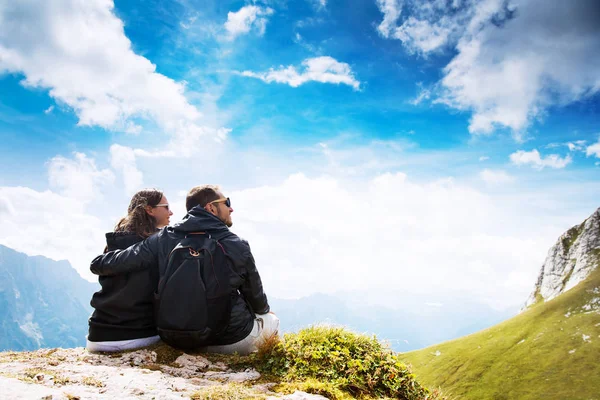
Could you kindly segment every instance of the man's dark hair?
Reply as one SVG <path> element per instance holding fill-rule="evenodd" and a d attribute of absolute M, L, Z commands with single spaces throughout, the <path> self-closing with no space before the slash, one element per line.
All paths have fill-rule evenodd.
<path fill-rule="evenodd" d="M 217 192 L 220 191 L 219 186 L 213 185 L 205 185 L 192 188 L 188 193 L 186 200 L 186 208 L 188 212 L 194 207 L 198 205 L 204 208 L 208 203 L 219 199 L 220 197 Z"/>

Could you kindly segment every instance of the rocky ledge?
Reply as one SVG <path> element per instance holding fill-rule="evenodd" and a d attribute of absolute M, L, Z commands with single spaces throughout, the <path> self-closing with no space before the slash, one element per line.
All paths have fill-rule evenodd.
<path fill-rule="evenodd" d="M 0 352 L 0 397 L 8 399 L 145 399 L 249 399 L 326 399 L 321 396 L 297 391 L 290 394 L 275 393 L 271 389 L 277 384 L 264 381 L 255 369 L 234 370 L 222 361 L 210 360 L 204 355 L 194 355 L 171 352 L 165 356 L 165 352 L 170 352 L 168 346 L 163 345 L 158 347 L 111 355 L 93 354 L 82 348 L 66 349 L 43 349 L 32 352 Z"/>

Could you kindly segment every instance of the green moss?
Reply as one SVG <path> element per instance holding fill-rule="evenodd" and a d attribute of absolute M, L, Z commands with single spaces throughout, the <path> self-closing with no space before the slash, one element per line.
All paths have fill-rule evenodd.
<path fill-rule="evenodd" d="M 89 376 L 82 378 L 82 382 L 84 385 L 96 387 L 100 388 L 105 386 L 105 384 L 103 382 L 96 378 Z"/>
<path fill-rule="evenodd" d="M 252 399 L 260 400 L 266 398 L 266 396 L 251 389 L 241 384 L 231 383 L 227 384 L 206 387 L 194 393 L 189 397 L 193 400 L 229 400 Z"/>
<path fill-rule="evenodd" d="M 184 352 L 180 350 L 174 348 L 162 342 L 157 343 L 157 344 L 147 347 L 148 350 L 153 351 L 157 354 L 156 364 L 159 364 L 173 366 L 175 360 L 180 356 L 184 354 Z"/>
<path fill-rule="evenodd" d="M 578 238 L 582 232 L 584 227 L 584 223 L 581 224 L 573 227 L 566 232 L 562 239 L 562 243 L 566 253 L 567 252 L 568 252 L 574 243 Z"/>
<path fill-rule="evenodd" d="M 328 383 L 320 388 L 331 394 L 343 392 L 350 396 L 359 397 L 390 397 L 410 400 L 434 398 L 428 389 L 419 384 L 407 366 L 391 350 L 380 343 L 376 338 L 353 333 L 342 328 L 319 326 L 314 326 L 300 331 L 294 334 L 286 334 L 282 342 L 277 343 L 253 356 L 255 365 L 258 370 L 288 383 L 301 382 L 313 382 Z"/>
<path fill-rule="evenodd" d="M 600 287 L 600 269 L 595 269 L 587 279 L 560 296 L 530 309 L 509 320 L 483 331 L 458 339 L 413 352 L 402 354 L 401 358 L 412 365 L 421 382 L 430 387 L 442 387 L 445 392 L 458 399 L 511 399 L 528 400 L 541 399 L 550 400 L 598 398 L 600 391 L 600 363 L 596 362 L 600 350 L 600 314 L 596 312 L 588 313 L 581 312 L 583 306 L 595 298 L 594 289 Z M 592 337 L 590 342 L 581 339 L 584 334 Z"/>

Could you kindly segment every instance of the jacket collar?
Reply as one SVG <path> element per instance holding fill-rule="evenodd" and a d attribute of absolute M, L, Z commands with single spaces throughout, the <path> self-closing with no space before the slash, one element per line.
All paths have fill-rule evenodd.
<path fill-rule="evenodd" d="M 229 233 L 229 229 L 221 220 L 198 205 L 191 209 L 181 221 L 172 226 L 173 231 L 186 232 L 196 232 L 203 231 L 208 232 L 214 235 L 218 235 L 220 236 Z"/>

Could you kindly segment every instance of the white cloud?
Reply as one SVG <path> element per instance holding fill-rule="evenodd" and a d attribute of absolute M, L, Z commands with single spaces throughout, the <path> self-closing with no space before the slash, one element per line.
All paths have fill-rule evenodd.
<path fill-rule="evenodd" d="M 255 32 L 260 36 L 264 34 L 268 20 L 267 17 L 272 15 L 274 12 L 270 7 L 261 7 L 253 5 L 243 6 L 238 12 L 228 12 L 228 18 L 224 25 L 225 28 L 228 34 L 227 39 L 232 40 L 238 36 L 249 33 L 254 28 Z"/>
<path fill-rule="evenodd" d="M 84 277 L 91 278 L 89 270 L 89 263 L 96 255 L 102 252 L 105 241 L 104 234 L 115 221 L 107 222 L 85 212 L 84 202 L 48 191 L 39 192 L 26 187 L 0 187 L 0 206 L 0 219 L 2 223 L 2 233 L 0 237 L 0 243 L 18 251 L 31 255 L 42 255 L 57 260 L 67 259 Z"/>
<path fill-rule="evenodd" d="M 419 93 L 416 98 L 410 101 L 410 104 L 414 105 L 418 105 L 425 100 L 429 100 L 431 96 L 431 90 L 424 87 L 422 83 L 418 84 L 419 89 Z"/>
<path fill-rule="evenodd" d="M 587 147 L 586 150 L 586 156 L 590 156 L 593 155 L 597 158 L 600 158 L 600 137 L 598 141 L 598 142 Z"/>
<path fill-rule="evenodd" d="M 490 159 L 489 158 L 488 156 L 480 156 L 479 159 L 480 162 L 482 162 Z"/>
<path fill-rule="evenodd" d="M 54 106 L 52 105 L 50 106 L 45 110 L 44 111 L 45 114 L 49 114 L 52 113 L 53 109 L 54 111 Z"/>
<path fill-rule="evenodd" d="M 324 83 L 343 84 L 353 87 L 354 90 L 359 90 L 360 86 L 360 82 L 356 80 L 350 67 L 347 63 L 339 62 L 333 58 L 328 56 L 305 59 L 302 63 L 303 70 L 299 73 L 295 66 L 282 67 L 278 69 L 271 68 L 268 72 L 262 73 L 247 71 L 242 72 L 241 75 L 256 78 L 268 83 L 274 82 L 287 84 L 293 87 L 297 87 L 308 82 L 313 81 Z"/>
<path fill-rule="evenodd" d="M 581 151 L 585 150 L 585 148 L 586 140 L 579 140 L 572 142 L 568 142 L 567 145 L 570 151 Z"/>
<path fill-rule="evenodd" d="M 143 186 L 143 173 L 137 168 L 135 151 L 129 147 L 113 144 L 110 148 L 111 161 L 110 159 L 112 168 L 122 173 L 124 183 L 125 191 L 128 195 L 132 195 Z"/>
<path fill-rule="evenodd" d="M 480 301 L 500 307 L 522 302 L 534 284 L 539 265 L 550 246 L 561 231 L 540 223 L 534 204 L 529 211 L 521 199 L 493 198 L 473 188 L 449 179 L 426 182 L 413 182 L 404 173 L 384 173 L 361 182 L 340 180 L 330 176 L 310 178 L 302 174 L 291 175 L 281 184 L 236 191 L 229 194 L 235 200 L 234 231 L 249 239 L 268 294 L 277 297 L 297 297 L 316 292 L 365 291 L 374 299 L 394 291 L 392 302 L 401 302 L 402 297 L 427 296 L 434 292 L 442 302 L 460 292 Z"/>
<path fill-rule="evenodd" d="M 308 0 L 316 11 L 322 11 L 326 9 L 327 4 L 327 0 Z"/>
<path fill-rule="evenodd" d="M 570 154 L 563 158 L 556 154 L 552 154 L 545 157 L 542 157 L 538 151 L 535 149 L 529 152 L 520 150 L 510 155 L 510 161 L 516 165 L 525 165 L 529 164 L 534 168 L 540 170 L 546 167 L 557 169 L 562 169 L 572 162 Z"/>
<path fill-rule="evenodd" d="M 408 1 L 408 8 L 413 14 L 406 17 L 401 25 L 397 26 L 404 1 L 394 0 L 377 0 L 378 7 L 384 15 L 383 20 L 377 29 L 380 35 L 385 38 L 396 39 L 401 41 L 409 53 L 417 53 L 424 55 L 442 48 L 460 26 L 456 19 L 461 14 L 454 11 L 459 5 L 452 3 L 447 3 L 443 1 Z M 451 10 L 454 18 L 442 14 Z"/>
<path fill-rule="evenodd" d="M 484 169 L 479 174 L 482 180 L 488 184 L 493 185 L 511 183 L 515 181 L 515 178 L 502 170 L 496 170 Z"/>
<path fill-rule="evenodd" d="M 492 134 L 498 126 L 510 128 L 519 141 L 532 120 L 543 117 L 545 109 L 554 105 L 561 106 L 590 96 L 600 91 L 600 26 L 597 22 L 597 2 L 593 0 L 566 2 L 558 0 L 514 0 L 510 4 L 503 0 L 494 0 L 453 2 L 414 0 L 409 8 L 412 13 L 398 27 L 399 11 L 398 2 L 378 1 L 378 5 L 385 17 L 378 29 L 382 36 L 401 40 L 408 51 L 425 55 L 446 45 L 455 45 L 458 53 L 445 68 L 438 101 L 454 108 L 472 112 L 469 129 L 472 134 Z"/>
<path fill-rule="evenodd" d="M 426 54 L 438 49 L 445 45 L 448 41 L 449 37 L 452 32 L 452 28 L 443 24 L 437 24 L 433 25 L 425 21 L 420 20 L 410 16 L 401 26 L 396 28 L 392 36 L 393 38 L 401 40 L 406 47 L 408 51 L 412 53 L 419 52 Z"/>
<path fill-rule="evenodd" d="M 156 122 L 162 131 L 179 138 L 189 133 L 204 132 L 211 134 L 211 129 L 199 125 L 201 112 L 185 98 L 185 85 L 156 72 L 156 67 L 146 58 L 134 53 L 130 41 L 125 35 L 122 21 L 114 13 L 113 0 L 61 0 L 40 2 L 33 0 L 14 1 L 0 0 L 0 72 L 13 72 L 25 75 L 22 84 L 26 87 L 48 89 L 50 95 L 56 102 L 72 108 L 79 119 L 79 125 L 94 126 L 136 134 L 142 130 L 139 119 Z"/>
<path fill-rule="evenodd" d="M 85 154 L 81 153 L 75 152 L 72 160 L 61 156 L 56 156 L 49 161 L 48 167 L 49 181 L 50 187 L 56 190 L 62 195 L 87 203 L 96 198 L 101 197 L 100 186 L 114 183 L 114 175 L 109 169 L 99 170 L 95 164 L 95 160 L 88 158 Z"/>
<path fill-rule="evenodd" d="M 383 20 L 377 28 L 378 31 L 383 37 L 388 38 L 394 29 L 397 22 L 400 16 L 403 3 L 403 0 L 376 0 L 377 5 L 380 10 L 384 15 Z"/>

